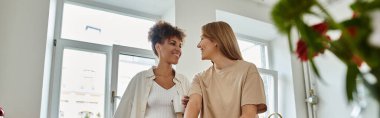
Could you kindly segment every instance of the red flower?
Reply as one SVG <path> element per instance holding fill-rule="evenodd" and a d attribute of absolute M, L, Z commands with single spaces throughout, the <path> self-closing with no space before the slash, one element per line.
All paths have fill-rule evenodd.
<path fill-rule="evenodd" d="M 350 26 L 352 27 L 348 27 L 347 29 L 350 36 L 355 37 L 357 34 L 357 28 L 354 26 Z"/>
<path fill-rule="evenodd" d="M 327 30 L 328 30 L 328 26 L 327 22 L 321 22 L 323 23 L 316 24 L 311 27 L 317 32 L 321 34 L 326 34 Z"/>
<path fill-rule="evenodd" d="M 324 46 L 324 49 L 322 49 L 317 52 L 310 52 L 308 51 L 308 47 L 305 41 L 301 39 L 297 42 L 296 52 L 298 57 L 299 59 L 300 57 L 301 61 L 307 61 L 309 59 L 308 54 L 309 53 L 313 53 L 312 56 L 313 57 L 317 56 L 319 53 L 323 53 L 325 49 L 329 47 L 328 42 L 332 41 L 331 40 L 331 39 L 326 33 L 328 30 L 328 26 L 327 22 L 323 22 L 314 25 L 310 27 L 322 36 L 326 38 L 325 39 L 328 41 L 322 41 L 325 43 L 321 44 Z"/>
<path fill-rule="evenodd" d="M 307 47 L 308 49 L 306 42 L 304 42 L 304 41 L 300 39 L 300 41 L 299 39 L 297 43 L 296 52 L 299 59 L 300 57 L 301 61 L 307 61 L 309 59 L 308 56 L 308 51 Z M 319 53 L 315 53 L 314 55 L 313 53 L 313 57 L 317 56 L 318 54 Z"/>
<path fill-rule="evenodd" d="M 353 55 L 351 59 L 352 63 L 353 62 L 359 67 L 362 65 L 363 61 L 359 56 L 355 55 Z"/>
<path fill-rule="evenodd" d="M 330 36 L 329 36 L 326 34 L 328 30 L 328 26 L 327 22 L 321 22 L 323 23 L 316 24 L 312 26 L 312 30 L 313 29 L 321 35 L 326 39 L 327 39 L 328 42 L 332 41 L 331 40 Z M 324 50 L 324 49 L 320 51 L 321 52 L 325 51 Z M 328 46 L 326 45 L 325 47 L 327 48 Z"/>

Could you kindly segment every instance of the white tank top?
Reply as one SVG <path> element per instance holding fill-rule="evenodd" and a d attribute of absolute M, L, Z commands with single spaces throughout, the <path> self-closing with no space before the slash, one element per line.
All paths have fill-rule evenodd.
<path fill-rule="evenodd" d="M 145 118 L 176 118 L 176 115 L 174 111 L 172 99 L 173 100 L 177 94 L 177 92 L 174 86 L 169 89 L 168 90 L 162 87 L 155 82 L 153 82 L 153 85 L 150 92 L 147 103 L 147 107 L 146 111 Z"/>

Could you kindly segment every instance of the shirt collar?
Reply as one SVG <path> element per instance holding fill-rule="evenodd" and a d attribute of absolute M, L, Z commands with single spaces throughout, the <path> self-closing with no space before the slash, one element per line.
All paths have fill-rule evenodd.
<path fill-rule="evenodd" d="M 155 75 L 153 69 L 157 67 L 156 66 L 152 66 L 147 72 L 146 78 L 151 80 L 155 79 Z M 177 73 L 176 72 L 173 68 L 173 70 L 175 74 L 174 80 L 176 80 L 173 82 L 180 81 L 178 80 L 179 74 Z"/>

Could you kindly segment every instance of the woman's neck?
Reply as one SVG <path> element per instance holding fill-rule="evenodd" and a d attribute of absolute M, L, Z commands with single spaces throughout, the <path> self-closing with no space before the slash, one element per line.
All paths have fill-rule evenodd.
<path fill-rule="evenodd" d="M 225 68 L 234 64 L 237 60 L 233 60 L 228 58 L 222 54 L 218 54 L 214 56 L 211 61 L 215 62 L 214 63 L 215 68 L 217 69 L 221 69 Z"/>
<path fill-rule="evenodd" d="M 155 75 L 158 76 L 170 77 L 171 76 L 174 74 L 173 71 L 171 64 L 163 63 L 160 62 L 154 70 Z"/>

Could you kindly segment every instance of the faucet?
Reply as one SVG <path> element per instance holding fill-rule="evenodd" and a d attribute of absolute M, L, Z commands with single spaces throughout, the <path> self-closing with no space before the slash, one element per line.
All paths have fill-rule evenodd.
<path fill-rule="evenodd" d="M 276 115 L 280 117 L 281 118 L 282 118 L 282 115 L 276 112 L 277 113 L 273 113 L 268 116 L 268 118 L 270 118 L 272 116 Z"/>
<path fill-rule="evenodd" d="M 5 115 L 3 114 L 5 114 L 3 109 L 0 105 L 0 118 L 4 118 Z"/>

